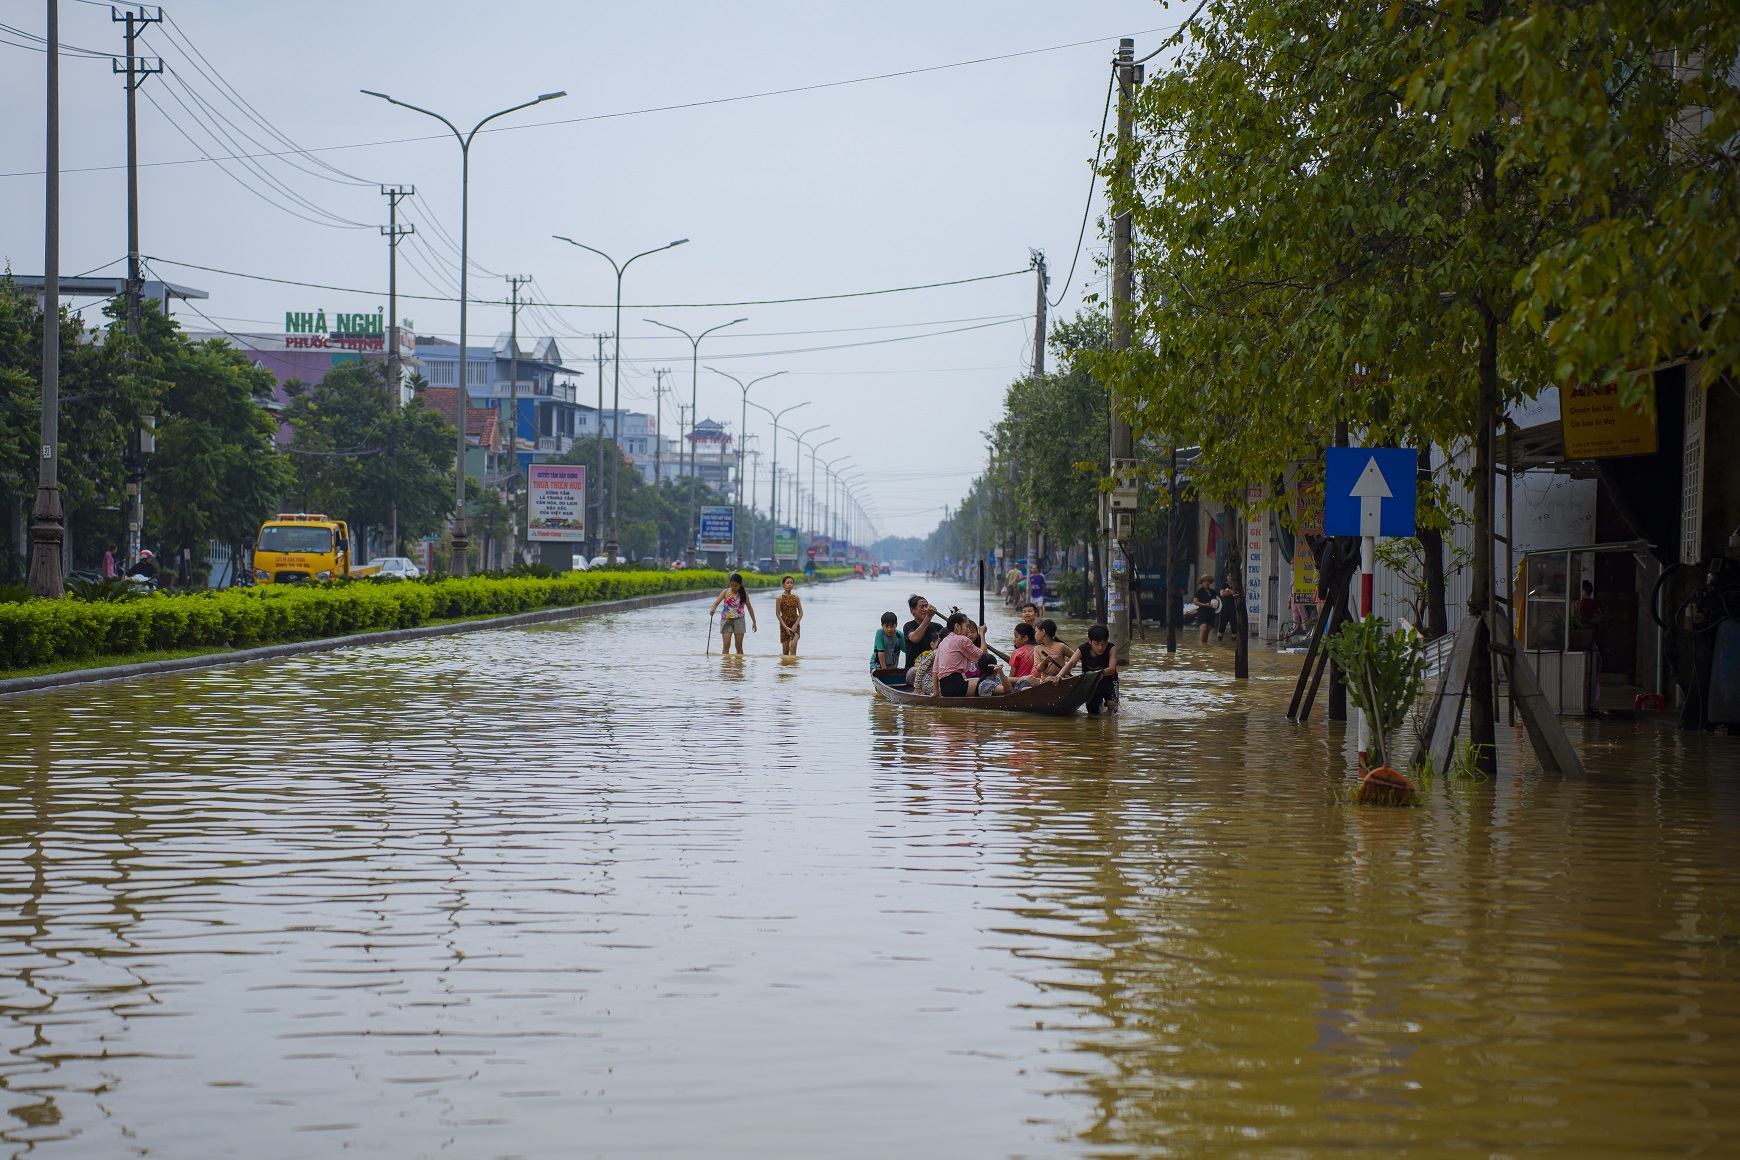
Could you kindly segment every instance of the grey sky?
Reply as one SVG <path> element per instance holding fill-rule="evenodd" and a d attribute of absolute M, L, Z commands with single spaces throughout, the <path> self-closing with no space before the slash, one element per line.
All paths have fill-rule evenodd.
<path fill-rule="evenodd" d="M 174 47 L 183 35 L 264 118 L 303 148 L 359 144 L 314 155 L 369 184 L 320 179 L 275 158 L 255 163 L 317 212 L 233 162 L 235 181 L 214 164 L 149 165 L 141 175 L 143 251 L 168 259 L 288 279 L 385 290 L 384 182 L 414 183 L 419 240 L 401 264 L 401 292 L 452 295 L 456 261 L 433 223 L 458 236 L 458 149 L 451 139 L 374 144 L 440 129 L 432 120 L 359 94 L 376 88 L 468 123 L 493 110 L 558 88 L 568 97 L 513 116 L 473 146 L 471 255 L 487 271 L 535 275 L 534 296 L 547 302 L 608 303 L 614 282 L 605 262 L 550 238 L 563 233 L 622 257 L 685 236 L 691 243 L 631 267 L 624 299 L 632 303 L 725 301 L 838 293 L 972 277 L 1024 268 L 1030 246 L 1047 251 L 1057 294 L 1074 249 L 1115 38 L 1174 25 L 1185 11 L 1146 0 L 1061 5 L 1043 2 L 831 4 L 338 3 L 310 0 L 293 6 L 184 0 L 164 5 L 176 26 L 145 39 L 190 88 L 240 125 L 246 120 Z M 744 377 L 787 370 L 750 396 L 776 408 L 807 399 L 802 425 L 831 424 L 823 460 L 848 453 L 865 473 L 888 534 L 925 534 L 973 475 L 1004 387 L 1030 360 L 1033 279 L 1029 275 L 935 290 L 812 304 L 624 311 L 624 407 L 653 410 L 653 367 L 668 366 L 688 399 L 687 343 L 640 321 L 648 314 L 694 330 L 744 314 L 750 320 L 702 347 L 720 368 Z M 68 56 L 63 62 L 63 273 L 79 273 L 125 254 L 123 88 L 105 61 Z M 0 255 L 18 272 L 41 270 L 42 54 L 0 43 Z M 383 297 L 255 282 L 162 264 L 157 273 L 212 292 L 200 308 L 229 330 L 281 330 L 285 310 L 374 310 Z M 180 161 L 218 150 L 176 98 L 206 116 L 173 76 L 146 81 L 140 105 L 142 161 Z M 553 125 L 532 124 L 816 84 L 1080 42 L 1096 43 L 910 76 L 697 108 Z M 565 308 L 522 318 L 523 331 L 557 334 L 590 399 L 592 341 L 577 336 L 611 328 L 609 310 Z M 62 39 L 67 45 L 119 53 L 122 37 L 105 4 L 62 0 Z M 702 371 L 701 413 L 738 426 L 737 388 Z M 420 333 L 457 331 L 455 303 L 404 301 Z M 10 0 L 0 22 L 40 36 L 43 4 Z M 1061 314 L 1073 314 L 1100 241 L 1093 225 Z M 508 327 L 505 307 L 473 306 L 470 329 L 486 341 Z M 311 218 L 330 212 L 367 228 L 312 224 L 260 199 L 251 187 Z M 505 297 L 503 279 L 473 272 L 472 297 Z M 932 332 L 956 332 L 877 345 L 782 353 Z M 748 431 L 770 452 L 768 426 L 752 413 Z M 208 325 L 182 308 L 189 329 Z"/>

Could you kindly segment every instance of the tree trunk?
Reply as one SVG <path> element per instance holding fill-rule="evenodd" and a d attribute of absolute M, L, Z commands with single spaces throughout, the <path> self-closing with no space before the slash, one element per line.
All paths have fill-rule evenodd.
<path fill-rule="evenodd" d="M 1498 376 L 1497 361 L 1498 317 L 1482 297 L 1478 360 L 1479 379 L 1473 487 L 1473 533 L 1472 576 L 1468 613 L 1482 617 L 1492 609 L 1493 581 L 1493 487 L 1495 420 L 1498 404 Z M 1479 635 L 1468 688 L 1470 741 L 1478 768 L 1489 777 L 1496 774 L 1495 730 L 1496 704 L 1489 636 L 1483 632 Z"/>
<path fill-rule="evenodd" d="M 1421 627 L 1426 640 L 1436 640 L 1448 633 L 1447 614 L 1445 603 L 1444 540 L 1441 530 L 1422 525 L 1417 536 L 1422 548 L 1422 579 L 1424 590 L 1424 604 Z M 1430 496 L 1432 446 L 1425 442 L 1419 450 L 1419 465 L 1417 479 L 1418 492 L 1422 496 Z"/>
<path fill-rule="evenodd" d="M 1239 550 L 1234 558 L 1239 560 L 1241 564 L 1233 570 L 1233 590 L 1234 618 L 1233 622 L 1235 658 L 1235 679 L 1249 679 L 1249 652 L 1248 619 L 1245 605 L 1244 548 L 1246 537 L 1244 518 L 1229 509 L 1229 520 L 1238 537 L 1235 542 Z"/>
<path fill-rule="evenodd" d="M 1326 718 L 1330 721 L 1346 722 L 1348 718 L 1346 682 L 1339 666 L 1332 661 L 1329 665 L 1329 687 L 1326 706 Z M 1346 448 L 1349 444 L 1349 434 L 1347 422 L 1337 421 L 1334 437 L 1334 446 Z M 1329 559 L 1332 551 L 1339 547 L 1337 539 L 1330 539 L 1323 555 L 1324 562 Z M 1322 607 L 1318 615 L 1327 616 L 1330 610 Z M 1320 561 L 1320 579 L 1322 565 Z"/>

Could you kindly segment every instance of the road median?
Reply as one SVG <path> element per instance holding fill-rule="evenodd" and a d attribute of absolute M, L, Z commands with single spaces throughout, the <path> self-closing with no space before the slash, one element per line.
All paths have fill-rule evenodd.
<path fill-rule="evenodd" d="M 706 597 L 725 585 L 724 572 L 586 572 L 550 578 L 482 577 L 427 582 L 369 581 L 323 587 L 241 590 L 182 596 L 154 596 L 116 603 L 87 603 L 65 600 L 0 605 L 0 657 L 13 672 L 66 662 L 91 662 L 61 671 L 0 675 L 0 696 L 68 685 L 274 659 L 308 653 L 576 619 Z M 129 662 L 127 656 L 178 650 L 195 654 Z M 753 587 L 773 587 L 773 577 L 749 576 Z"/>

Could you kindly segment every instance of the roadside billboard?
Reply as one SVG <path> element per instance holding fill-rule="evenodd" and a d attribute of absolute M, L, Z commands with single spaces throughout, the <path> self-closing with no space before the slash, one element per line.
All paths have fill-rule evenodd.
<path fill-rule="evenodd" d="M 698 550 L 705 553 L 720 552 L 731 552 L 734 548 L 734 508 L 727 506 L 702 506 L 700 513 L 700 528 Z"/>
<path fill-rule="evenodd" d="M 792 527 L 782 527 L 775 530 L 774 539 L 774 558 L 779 559 L 796 559 L 798 555 L 798 538 L 796 529 Z"/>
<path fill-rule="evenodd" d="M 585 539 L 585 507 L 586 468 L 582 465 L 535 463 L 527 466 L 529 501 L 528 540 L 535 542 L 576 542 Z"/>
<path fill-rule="evenodd" d="M 1560 389 L 1562 432 L 1567 458 L 1598 458 L 1653 454 L 1657 449 L 1657 431 L 1651 401 L 1642 401 L 1629 408 L 1620 406 L 1618 383 L 1585 385 Z"/>

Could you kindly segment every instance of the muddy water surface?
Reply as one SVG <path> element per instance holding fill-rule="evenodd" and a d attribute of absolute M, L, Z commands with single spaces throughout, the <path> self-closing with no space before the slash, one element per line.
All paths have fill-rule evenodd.
<path fill-rule="evenodd" d="M 770 608 L 746 658 L 705 656 L 705 604 L 0 699 L 0 1154 L 15 1156 L 910 1157 L 1312 1156 L 1386 1149 L 1397 1155 L 1733 1155 L 1740 1152 L 1740 768 L 1736 742 L 1621 720 L 1580 727 L 1588 780 L 1545 775 L 1510 751 L 1497 784 L 1441 784 L 1423 810 L 1356 809 L 1339 801 L 1340 731 L 1281 720 L 1294 660 L 1260 657 L 1241 688 L 1224 650 L 1140 651 L 1119 717 L 1007 718 L 891 707 L 868 695 L 865 671 L 879 612 L 902 607 L 911 577 L 811 590 L 801 658 L 781 661 Z M 967 591 L 926 581 L 933 600 L 969 604 Z"/>

